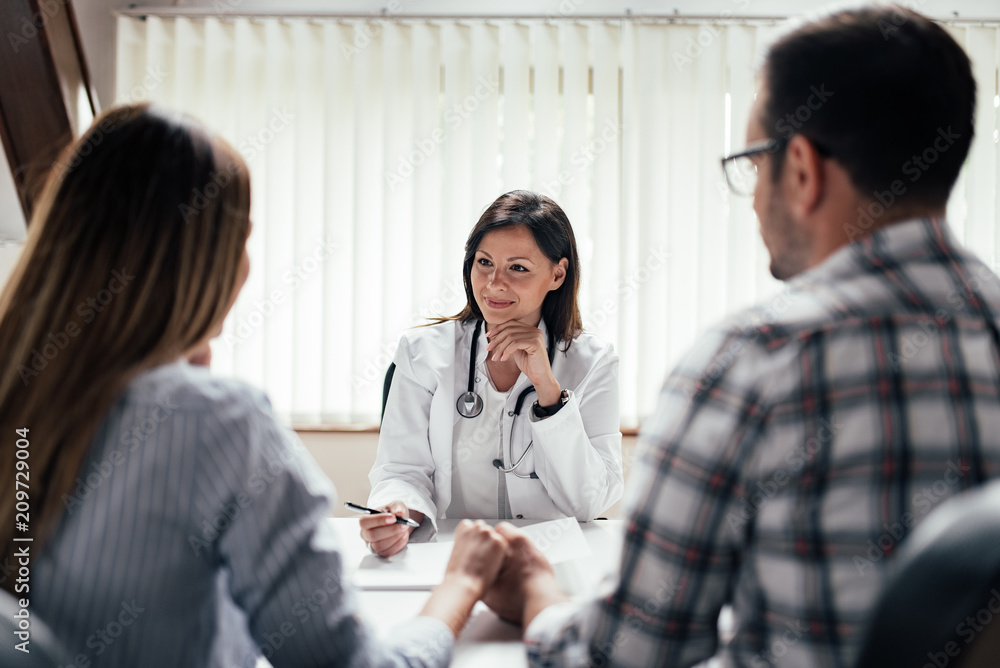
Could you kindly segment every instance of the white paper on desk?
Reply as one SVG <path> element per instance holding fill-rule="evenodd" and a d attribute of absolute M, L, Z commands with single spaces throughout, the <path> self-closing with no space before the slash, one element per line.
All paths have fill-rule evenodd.
<path fill-rule="evenodd" d="M 354 583 L 362 589 L 427 590 L 442 582 L 454 542 L 433 542 L 429 543 L 409 543 L 405 549 L 389 558 L 381 558 L 374 555 L 365 555 L 354 575 Z M 520 527 L 553 565 L 590 555 L 591 551 L 576 520 L 571 517 Z"/>
<path fill-rule="evenodd" d="M 371 554 L 364 557 L 354 575 L 354 582 L 359 588 L 366 589 L 422 590 L 430 589 L 441 583 L 453 548 L 453 542 L 435 543 L 409 543 L 404 550 L 388 558 L 381 558 Z"/>
<path fill-rule="evenodd" d="M 544 554 L 552 565 L 591 555 L 591 550 L 576 519 L 568 517 L 521 527 L 521 530 L 528 534 L 535 546 Z"/>

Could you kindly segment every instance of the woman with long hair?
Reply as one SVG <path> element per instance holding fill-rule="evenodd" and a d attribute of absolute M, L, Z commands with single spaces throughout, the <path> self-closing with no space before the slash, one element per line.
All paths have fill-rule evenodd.
<path fill-rule="evenodd" d="M 395 522 L 393 515 L 415 519 L 432 535 L 438 518 L 549 519 L 568 516 L 583 521 L 592 519 L 620 498 L 623 490 L 617 356 L 611 345 L 583 330 L 578 301 L 580 266 L 572 227 L 564 211 L 550 198 L 528 191 L 511 191 L 499 197 L 484 211 L 466 241 L 463 274 L 467 303 L 460 313 L 405 333 L 400 342 L 381 427 L 377 458 L 369 477 L 373 487 L 367 505 L 387 511 L 361 519 L 362 536 L 376 554 L 388 557 L 405 547 L 414 529 Z"/>
<path fill-rule="evenodd" d="M 248 168 L 234 149 L 189 118 L 151 106 L 118 107 L 103 114 L 57 163 L 31 219 L 25 249 L 0 298 L 0 477 L 25 483 L 0 496 L 0 534 L 6 563 L 16 565 L 1 584 L 49 625 L 78 664 L 144 666 L 253 665 L 262 653 L 276 666 L 403 662 L 408 654 L 443 665 L 471 607 L 499 568 L 504 540 L 480 523 L 462 525 L 447 576 L 419 617 L 379 644 L 358 618 L 327 518 L 333 492 L 294 434 L 278 425 L 265 396 L 240 382 L 216 378 L 187 360 L 205 359 L 208 341 L 217 335 L 249 272 L 250 188 Z M 30 578 L 18 577 L 18 564 L 25 548 L 30 552 Z"/>

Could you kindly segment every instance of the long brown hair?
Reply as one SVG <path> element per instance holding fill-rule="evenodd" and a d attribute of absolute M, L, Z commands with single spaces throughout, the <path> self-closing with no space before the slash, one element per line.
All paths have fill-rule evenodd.
<path fill-rule="evenodd" d="M 578 300 L 580 281 L 580 264 L 573 230 L 563 209 L 551 199 L 543 195 L 525 190 L 514 190 L 500 196 L 486 209 L 470 233 L 466 243 L 463 267 L 463 279 L 467 300 L 465 307 L 456 315 L 437 319 L 432 324 L 454 320 L 465 322 L 485 319 L 475 299 L 471 282 L 471 273 L 479 245 L 486 234 L 495 230 L 513 226 L 523 226 L 529 230 L 543 254 L 554 264 L 565 258 L 568 262 L 565 278 L 561 286 L 547 294 L 542 305 L 542 315 L 547 327 L 555 336 L 557 341 L 564 341 L 564 352 L 583 329 Z"/>
<path fill-rule="evenodd" d="M 35 558 L 63 516 L 63 496 L 69 494 L 101 422 L 130 381 L 143 371 L 174 360 L 217 330 L 237 290 L 237 276 L 249 228 L 250 190 L 248 168 L 235 150 L 188 117 L 144 104 L 110 109 L 61 156 L 47 182 L 30 223 L 25 248 L 0 297 L 0 478 L 7 493 L 0 495 L 0 544 L 13 566 L 14 536 L 32 536 Z M 15 490 L 17 430 L 27 429 L 28 446 L 30 533 L 15 532 Z M 15 578 L 7 576 L 2 586 L 12 592 Z"/>

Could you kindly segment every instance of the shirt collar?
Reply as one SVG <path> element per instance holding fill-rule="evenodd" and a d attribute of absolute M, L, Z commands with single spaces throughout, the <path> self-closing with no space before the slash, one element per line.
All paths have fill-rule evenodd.
<path fill-rule="evenodd" d="M 918 260 L 943 251 L 949 253 L 959 245 L 947 222 L 943 218 L 923 217 L 898 222 L 879 229 L 837 250 L 821 263 L 794 278 L 792 282 L 817 283 L 828 283 L 856 276 L 860 268 L 868 269 L 875 266 Z"/>

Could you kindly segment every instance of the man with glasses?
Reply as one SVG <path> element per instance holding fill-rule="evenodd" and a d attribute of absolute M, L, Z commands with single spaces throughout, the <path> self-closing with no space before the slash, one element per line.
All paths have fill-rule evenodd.
<path fill-rule="evenodd" d="M 967 55 L 942 28 L 918 14 L 895 6 L 842 12 L 800 28 L 774 44 L 765 60 L 747 133 L 747 149 L 722 160 L 727 182 L 736 194 L 751 195 L 774 276 L 787 282 L 788 309 L 766 318 L 764 305 L 744 312 L 708 331 L 666 380 L 656 413 L 646 421 L 626 494 L 627 530 L 619 580 L 611 594 L 588 603 L 570 603 L 555 583 L 551 568 L 516 529 L 500 525 L 512 548 L 499 581 L 485 600 L 503 617 L 524 623 L 530 660 L 539 665 L 690 666 L 716 655 L 725 666 L 851 666 L 892 554 L 915 526 L 942 500 L 995 476 L 1000 468 L 1000 402 L 998 398 L 1000 278 L 958 242 L 942 216 L 972 139 L 975 85 Z M 722 607 L 732 609 L 726 634 L 718 633 Z"/>

